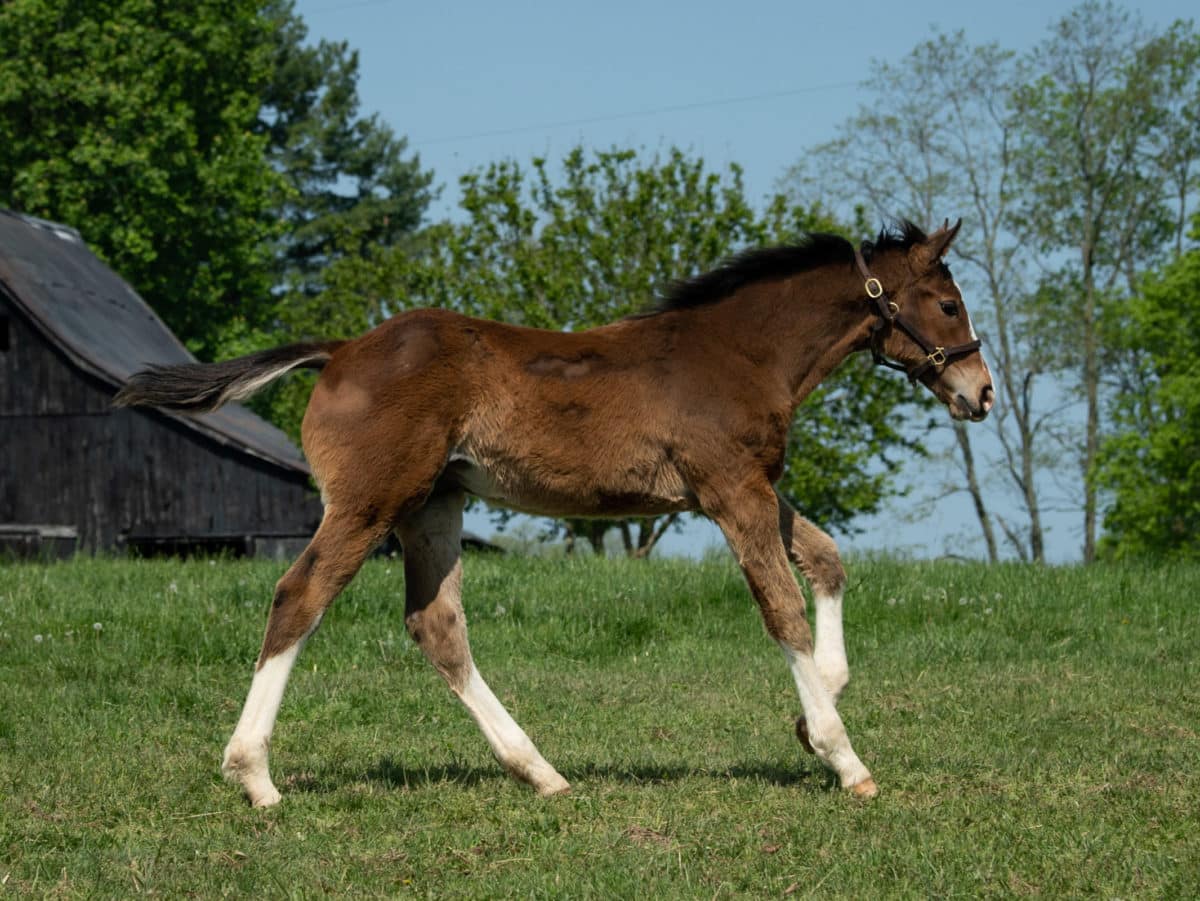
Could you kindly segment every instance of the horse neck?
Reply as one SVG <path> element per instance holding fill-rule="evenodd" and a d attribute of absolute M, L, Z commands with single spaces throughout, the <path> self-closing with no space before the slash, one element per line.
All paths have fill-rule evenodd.
<path fill-rule="evenodd" d="M 848 266 L 839 265 L 820 268 L 785 279 L 749 286 L 713 309 L 719 330 L 739 352 L 774 370 L 780 380 L 785 380 L 794 405 L 799 403 L 850 354 L 868 346 L 870 316 L 863 298 L 861 279 L 856 278 Z"/>

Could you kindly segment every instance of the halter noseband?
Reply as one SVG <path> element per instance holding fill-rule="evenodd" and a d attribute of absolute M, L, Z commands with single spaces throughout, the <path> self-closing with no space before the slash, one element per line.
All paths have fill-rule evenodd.
<path fill-rule="evenodd" d="M 855 258 L 873 312 L 878 318 L 871 326 L 871 351 L 875 363 L 905 373 L 913 384 L 930 368 L 944 366 L 951 360 L 979 352 L 982 342 L 978 339 L 950 347 L 936 346 L 926 340 L 920 333 L 901 313 L 899 306 L 888 296 L 879 280 L 870 273 L 859 247 L 854 247 Z M 885 358 L 882 352 L 883 330 L 890 325 L 900 329 L 921 348 L 926 355 L 925 359 L 911 368 Z"/>

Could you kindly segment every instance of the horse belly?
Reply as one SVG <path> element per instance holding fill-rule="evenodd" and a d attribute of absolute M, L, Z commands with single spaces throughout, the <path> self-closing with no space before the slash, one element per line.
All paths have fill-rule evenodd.
<path fill-rule="evenodd" d="M 695 509 L 695 499 L 678 475 L 662 468 L 648 467 L 645 476 L 630 471 L 601 474 L 583 469 L 568 470 L 521 461 L 480 461 L 460 449 L 451 455 L 443 477 L 479 498 L 525 513 L 555 517 L 605 517 L 652 516 Z"/>

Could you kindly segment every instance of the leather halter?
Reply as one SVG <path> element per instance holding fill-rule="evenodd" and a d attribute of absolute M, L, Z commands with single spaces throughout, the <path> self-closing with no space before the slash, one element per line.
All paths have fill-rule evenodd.
<path fill-rule="evenodd" d="M 864 285 L 872 311 L 879 318 L 871 325 L 871 350 L 875 363 L 907 374 L 909 381 L 915 383 L 930 367 L 944 367 L 948 362 L 980 351 L 981 342 L 978 338 L 963 344 L 947 347 L 937 346 L 928 341 L 902 314 L 899 306 L 888 296 L 879 280 L 871 274 L 859 248 L 855 247 L 855 258 L 858 269 L 864 280 Z M 898 328 L 917 344 L 926 355 L 925 359 L 912 367 L 889 360 L 882 355 L 883 332 L 889 325 Z"/>

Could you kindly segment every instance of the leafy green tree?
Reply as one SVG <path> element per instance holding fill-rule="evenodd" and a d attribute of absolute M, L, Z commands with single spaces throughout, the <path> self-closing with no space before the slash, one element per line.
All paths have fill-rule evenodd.
<path fill-rule="evenodd" d="M 322 334 L 357 335 L 381 319 L 368 298 L 345 295 L 347 272 L 354 284 L 382 266 L 389 275 L 413 245 L 414 237 L 431 199 L 432 173 L 421 169 L 417 155 L 406 156 L 406 142 L 375 116 L 359 117 L 358 57 L 343 41 L 306 45 L 307 29 L 290 0 L 269 0 L 263 14 L 271 26 L 271 76 L 263 88 L 256 128 L 267 138 L 266 153 L 272 168 L 282 176 L 285 188 L 278 194 L 275 216 L 282 226 L 272 250 L 272 297 L 256 318 L 232 315 L 220 326 L 219 356 L 232 357 L 277 345 L 284 340 Z M 275 383 L 249 403 L 256 411 L 279 423 L 296 439 L 313 377 L 298 373 L 291 381 Z"/>
<path fill-rule="evenodd" d="M 0 4 L 0 204 L 76 226 L 96 251 L 139 290 L 179 335 L 201 354 L 211 353 L 220 325 L 233 313 L 257 321 L 269 296 L 271 242 L 278 232 L 273 214 L 286 182 L 264 155 L 268 138 L 255 130 L 263 90 L 271 79 L 271 34 L 256 0 L 162 3 L 151 0 L 102 0 L 88 4 L 55 0 L 22 0 Z"/>
<path fill-rule="evenodd" d="M 989 482 L 976 476 L 972 440 L 965 428 L 954 429 L 962 480 L 973 499 L 990 558 L 999 554 L 994 525 L 1022 559 L 1044 559 L 1043 515 L 1061 496 L 1084 511 L 1084 560 L 1092 559 L 1097 518 L 1095 483 L 1088 478 L 1100 439 L 1105 388 L 1137 386 L 1141 371 L 1134 349 L 1107 345 L 1101 326 L 1136 289 L 1141 272 L 1177 252 L 1197 194 L 1196 165 L 1200 155 L 1200 41 L 1190 22 L 1153 32 L 1113 3 L 1084 2 L 1053 26 L 1044 44 L 1021 56 L 994 45 L 971 47 L 962 35 L 934 35 L 896 63 L 875 63 L 870 80 L 872 99 L 842 127 L 838 139 L 807 153 L 785 183 L 801 199 L 814 186 L 841 209 L 865 201 L 885 216 L 901 214 L 926 223 L 958 210 L 967 223 L 954 247 L 955 268 L 970 296 L 987 302 L 976 309 L 1000 401 L 989 423 L 1001 451 L 986 461 L 1006 478 Z M 1001 514 L 995 490 L 1001 485 L 1010 489 L 1023 515 L 1019 519 Z"/>
<path fill-rule="evenodd" d="M 341 256 L 396 243 L 417 227 L 429 202 L 431 176 L 384 123 L 358 114 L 358 57 L 343 43 L 306 44 L 306 28 L 289 0 L 195 0 L 171 5 L 147 0 L 109 0 L 85 5 L 57 0 L 24 0 L 0 5 L 0 204 L 77 226 L 93 248 L 138 290 L 181 338 L 203 359 L 277 344 L 281 313 L 293 294 L 319 291 L 322 269 Z"/>
<path fill-rule="evenodd" d="M 1012 162 L 1005 150 L 1014 130 L 1007 100 L 1022 71 L 1014 55 L 994 45 L 972 46 L 961 33 L 933 35 L 896 63 L 874 62 L 868 83 L 872 98 L 839 128 L 839 137 L 810 151 L 787 174 L 784 185 L 797 197 L 820 196 L 848 207 L 866 201 L 880 217 L 903 216 L 919 223 L 933 223 L 945 216 L 963 216 L 966 224 L 954 246 L 954 269 L 982 335 L 989 364 L 994 367 L 1002 400 L 990 421 L 1005 453 L 998 469 L 1008 475 L 1027 514 L 1027 527 L 1020 528 L 994 513 L 975 462 L 977 440 L 962 422 L 942 427 L 953 432 L 958 472 L 933 499 L 964 490 L 972 499 L 989 560 L 999 559 L 996 522 L 1021 558 L 1041 560 L 1044 552 L 1039 495 L 1034 475 L 1038 435 L 1031 403 L 1039 366 L 1013 338 L 1023 318 L 1019 243 L 1012 232 Z"/>
<path fill-rule="evenodd" d="M 1194 110 L 1200 99 L 1200 39 L 1189 24 L 1179 23 L 1161 35 L 1147 31 L 1136 17 L 1114 4 L 1088 0 L 1062 19 L 1031 59 L 1038 76 L 1016 92 L 1017 132 L 1015 147 L 1016 172 L 1021 181 L 1021 232 L 1043 253 L 1053 273 L 1042 296 L 1063 301 L 1045 305 L 1043 327 L 1062 337 L 1060 362 L 1076 373 L 1086 409 L 1079 464 L 1083 478 L 1084 562 L 1094 559 L 1098 516 L 1097 482 L 1091 478 L 1101 438 L 1102 386 L 1108 365 L 1101 324 L 1109 309 L 1136 292 L 1141 271 L 1162 262 L 1178 240 L 1196 184 L 1194 170 L 1200 143 L 1200 123 Z"/>
<path fill-rule="evenodd" d="M 406 156 L 407 143 L 374 115 L 360 117 L 357 84 L 359 73 L 358 55 L 344 42 L 320 41 L 316 46 L 306 45 L 307 29 L 290 0 L 269 0 L 264 15 L 271 27 L 272 74 L 261 93 L 258 128 L 268 137 L 267 152 L 272 164 L 291 188 L 283 197 L 279 216 L 286 224 L 277 259 L 276 287 L 311 294 L 321 289 L 321 271 L 334 259 L 367 246 L 391 246 L 419 227 L 430 200 L 432 173 L 422 170 L 417 156 Z"/>
<path fill-rule="evenodd" d="M 777 196 L 761 215 L 746 201 L 740 170 L 709 171 L 702 162 L 675 149 L 647 161 L 628 149 L 589 154 L 577 148 L 557 165 L 536 158 L 527 170 L 513 161 L 497 163 L 462 179 L 463 222 L 436 224 L 423 235 L 420 254 L 382 249 L 337 262 L 326 271 L 326 289 L 291 314 L 314 328 L 332 323 L 352 334 L 405 307 L 436 306 L 524 325 L 556 329 L 583 329 L 643 310 L 672 282 L 700 273 L 741 248 L 795 239 L 801 230 L 835 230 L 838 226 L 818 211 L 795 208 Z M 847 364 L 801 408 L 792 429 L 792 463 L 782 489 L 808 516 L 828 527 L 850 530 L 855 515 L 875 510 L 894 489 L 890 455 L 916 450 L 898 431 L 896 406 L 912 396 L 904 380 L 881 377 L 860 360 Z M 646 556 L 676 517 L 616 523 L 623 547 L 630 556 Z M 601 551 L 609 522 L 566 523 L 568 542 L 579 538 Z M 298 411 L 305 388 L 291 386 L 292 412 Z"/>
<path fill-rule="evenodd" d="M 1141 391 L 1118 394 L 1113 413 L 1117 431 L 1102 444 L 1097 472 L 1097 486 L 1113 494 L 1105 515 L 1101 554 L 1116 558 L 1139 556 L 1200 558 L 1200 248 L 1194 247 L 1146 281 L 1140 293 L 1130 300 L 1117 337 L 1126 347 L 1137 351 L 1144 374 Z M 1200 217 L 1193 219 L 1192 239 L 1200 242 Z"/>

